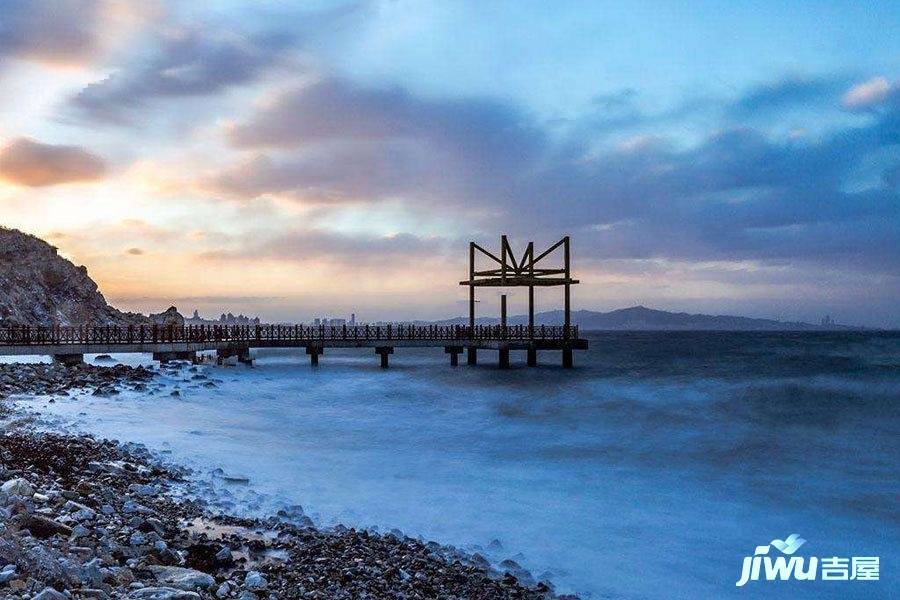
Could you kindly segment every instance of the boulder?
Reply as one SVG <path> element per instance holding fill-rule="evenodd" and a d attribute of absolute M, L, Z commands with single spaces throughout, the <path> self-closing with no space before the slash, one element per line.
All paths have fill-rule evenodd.
<path fill-rule="evenodd" d="M 128 598 L 134 600 L 200 600 L 200 596 L 196 592 L 187 591 L 170 587 L 146 587 L 134 591 L 128 595 Z"/>
<path fill-rule="evenodd" d="M 184 326 L 184 317 L 180 314 L 175 306 L 171 306 L 164 312 L 156 314 L 150 314 L 150 319 L 153 324 L 164 326 L 173 326 L 180 327 Z"/>
<path fill-rule="evenodd" d="M 157 565 L 149 567 L 158 582 L 176 588 L 183 590 L 205 590 L 216 584 L 214 577 L 204 572 L 188 568 L 173 566 L 162 566 Z"/>
<path fill-rule="evenodd" d="M 9 495 L 17 495 L 23 497 L 31 497 L 34 493 L 34 488 L 25 478 L 15 478 L 7 481 L 0 486 L 0 491 L 1 491 Z"/>
<path fill-rule="evenodd" d="M 51 587 L 47 587 L 33 597 L 33 600 L 68 600 L 67 596 L 64 594 Z"/>

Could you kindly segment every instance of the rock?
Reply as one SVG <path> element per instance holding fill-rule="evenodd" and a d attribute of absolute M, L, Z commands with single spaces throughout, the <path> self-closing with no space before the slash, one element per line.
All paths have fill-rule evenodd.
<path fill-rule="evenodd" d="M 4 482 L 0 488 L 1 491 L 9 495 L 16 495 L 24 497 L 31 497 L 34 493 L 34 489 L 28 480 L 21 478 L 17 478 Z"/>
<path fill-rule="evenodd" d="M 128 488 L 129 491 L 137 495 L 142 496 L 153 496 L 158 494 L 160 492 L 156 486 L 147 484 L 131 484 Z"/>
<path fill-rule="evenodd" d="M 51 587 L 45 588 L 39 593 L 33 597 L 33 600 L 68 600 L 66 595 L 58 591 Z"/>
<path fill-rule="evenodd" d="M 63 524 L 43 516 L 34 514 L 20 514 L 16 518 L 20 528 L 29 530 L 34 537 L 40 539 L 45 539 L 57 535 L 66 537 L 71 535 L 74 530 Z"/>
<path fill-rule="evenodd" d="M 150 570 L 154 575 L 158 582 L 177 588 L 184 590 L 205 590 L 215 585 L 215 579 L 210 575 L 194 569 L 174 566 L 151 566 Z"/>
<path fill-rule="evenodd" d="M 267 589 L 268 583 L 265 577 L 258 571 L 250 571 L 246 574 L 244 585 L 251 590 L 262 590 Z"/>
<path fill-rule="evenodd" d="M 57 249 L 41 239 L 16 230 L 0 227 L 0 319 L 4 326 L 17 324 L 22 325 L 36 324 L 45 325 L 54 322 L 60 325 L 76 325 L 84 323 L 123 325 L 147 323 L 146 317 L 134 314 L 123 313 L 109 306 L 95 283 L 89 276 L 85 267 L 75 265 L 58 254 Z"/>
<path fill-rule="evenodd" d="M 175 306 L 171 306 L 164 312 L 156 314 L 150 314 L 150 320 L 155 324 L 162 326 L 171 326 L 180 327 L 184 326 L 184 317 L 180 314 Z"/>
<path fill-rule="evenodd" d="M 219 598 L 225 598 L 231 593 L 231 589 L 227 582 L 223 582 L 218 588 L 215 595 Z"/>
<path fill-rule="evenodd" d="M 129 594 L 127 598 L 134 600 L 199 600 L 200 596 L 194 592 L 182 590 L 170 587 L 145 587 L 134 591 Z"/>

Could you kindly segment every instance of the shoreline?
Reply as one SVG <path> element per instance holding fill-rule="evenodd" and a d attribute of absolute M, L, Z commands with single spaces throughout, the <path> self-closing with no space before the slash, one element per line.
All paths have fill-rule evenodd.
<path fill-rule="evenodd" d="M 35 395 L 67 395 L 69 390 L 94 388 L 94 395 L 116 395 L 121 388 L 153 394 L 156 371 L 139 367 L 85 365 L 73 368 L 43 363 L 0 363 L 0 416 L 5 431 L 0 439 L 3 490 L 0 494 L 0 595 L 12 592 L 23 598 L 121 598 L 148 599 L 239 598 L 350 598 L 364 596 L 383 598 L 575 598 L 555 595 L 549 583 L 533 581 L 530 574 L 512 561 L 496 571 L 484 557 L 447 546 L 404 536 L 343 527 L 317 528 L 299 507 L 289 513 L 254 519 L 213 513 L 205 500 L 180 498 L 173 489 L 189 479 L 189 469 L 167 464 L 139 445 L 97 439 L 89 435 L 37 430 L 34 415 L 11 403 Z"/>

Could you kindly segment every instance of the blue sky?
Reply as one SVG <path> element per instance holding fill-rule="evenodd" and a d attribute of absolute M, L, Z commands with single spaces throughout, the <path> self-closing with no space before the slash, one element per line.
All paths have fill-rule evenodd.
<path fill-rule="evenodd" d="M 890 2 L 608 2 L 265 2 L 128 3 L 117 0 L 63 0 L 50 4 L 10 0 L 0 25 L 0 222 L 42 235 L 89 270 L 112 300 L 126 309 L 157 310 L 175 301 L 182 310 L 252 312 L 274 321 L 353 311 L 373 319 L 444 316 L 464 312 L 464 292 L 453 285 L 464 272 L 467 240 L 493 244 L 502 231 L 520 245 L 573 235 L 579 286 L 575 306 L 603 310 L 640 303 L 660 308 L 811 320 L 830 314 L 841 322 L 899 326 L 900 249 L 900 7 Z M 482 306 L 490 313 L 496 299 L 485 297 Z"/>

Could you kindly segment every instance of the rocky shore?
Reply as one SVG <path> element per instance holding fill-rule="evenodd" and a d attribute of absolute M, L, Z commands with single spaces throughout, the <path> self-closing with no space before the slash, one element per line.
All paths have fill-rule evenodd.
<path fill-rule="evenodd" d="M 87 436 L 38 431 L 3 398 L 10 395 L 45 394 L 60 395 L 78 387 L 113 395 L 123 388 L 152 392 L 155 370 L 117 365 L 112 367 L 82 366 L 70 369 L 55 365 L 0 365 L 0 407 L 4 421 L 0 450 L 0 597 L 52 600 L 70 598 L 124 598 L 149 600 L 213 598 L 278 598 L 531 599 L 556 598 L 548 584 L 536 581 L 516 563 L 507 560 L 497 571 L 482 556 L 399 535 L 374 533 L 342 527 L 318 529 L 298 506 L 261 521 L 212 514 L 202 502 L 183 498 L 172 490 L 189 475 L 183 468 L 164 465 L 142 448 Z"/>

